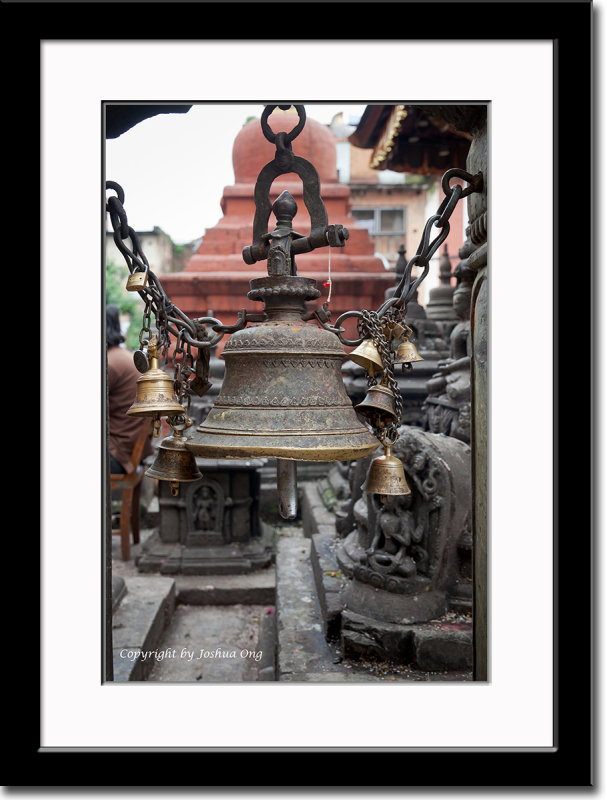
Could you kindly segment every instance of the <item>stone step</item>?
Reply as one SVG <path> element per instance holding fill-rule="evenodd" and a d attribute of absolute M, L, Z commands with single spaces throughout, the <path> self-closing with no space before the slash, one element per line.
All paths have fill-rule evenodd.
<path fill-rule="evenodd" d="M 115 682 L 132 681 L 144 681 L 149 677 L 154 661 L 154 653 L 157 649 L 174 613 L 176 601 L 175 582 L 172 578 L 144 576 L 124 578 L 126 591 L 112 616 L 113 678 Z"/>
<path fill-rule="evenodd" d="M 273 680 L 273 640 L 270 634 L 274 609 L 261 605 L 234 605 L 208 606 L 178 605 L 158 649 L 160 653 L 147 680 L 155 682 L 187 683 L 198 682 L 234 683 Z"/>
<path fill-rule="evenodd" d="M 175 575 L 177 600 L 178 604 L 195 605 L 227 605 L 238 604 L 261 605 L 274 605 L 276 592 L 276 576 L 275 565 L 247 574 L 226 575 L 228 574 L 197 576 Z"/>
<path fill-rule="evenodd" d="M 315 584 L 311 561 L 311 540 L 305 537 L 302 529 L 285 527 L 277 542 L 277 576 L 276 599 L 277 639 L 277 681 L 307 682 L 319 680 L 319 675 L 325 680 L 343 681 L 352 679 L 333 645 L 326 640 L 322 615 Z"/>

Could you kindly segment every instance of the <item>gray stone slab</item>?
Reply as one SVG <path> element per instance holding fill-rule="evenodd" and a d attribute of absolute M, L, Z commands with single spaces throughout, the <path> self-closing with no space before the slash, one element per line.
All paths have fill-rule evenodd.
<path fill-rule="evenodd" d="M 335 516 L 327 509 L 319 492 L 319 486 L 318 482 L 308 482 L 300 485 L 301 499 L 301 515 L 303 532 L 307 538 L 319 532 L 319 526 L 327 526 L 326 531 L 327 529 L 334 530 L 335 520 Z"/>
<path fill-rule="evenodd" d="M 326 641 L 320 605 L 317 595 L 311 560 L 311 540 L 305 537 L 301 529 L 292 529 L 288 534 L 279 537 L 277 545 L 277 578 L 276 601 L 277 627 L 277 680 L 310 681 L 313 674 L 330 674 L 334 680 L 349 679 L 347 666 L 343 664 L 335 647 Z"/>
<path fill-rule="evenodd" d="M 264 654 L 260 640 L 260 632 L 262 621 L 268 612 L 273 613 L 273 608 L 254 605 L 218 606 L 187 606 L 179 605 L 176 610 L 169 628 L 163 638 L 162 647 L 166 656 L 156 661 L 147 681 L 168 682 L 209 682 L 222 683 L 259 681 L 258 673 Z"/>
<path fill-rule="evenodd" d="M 175 583 L 171 578 L 157 577 L 125 577 L 126 592 L 120 604 L 112 615 L 112 637 L 114 681 L 144 680 L 151 669 L 152 654 L 158 647 L 175 609 Z"/>
<path fill-rule="evenodd" d="M 345 580 L 340 571 L 335 554 L 335 531 L 327 532 L 320 532 L 312 535 L 311 560 L 322 617 L 325 636 L 329 638 L 338 638 L 341 623 L 340 618 L 344 606 L 342 594 L 345 584 Z"/>
<path fill-rule="evenodd" d="M 233 604 L 266 605 L 275 605 L 276 575 L 274 564 L 272 566 L 250 573 L 234 575 L 181 576 L 175 576 L 177 592 L 177 600 L 180 604 L 197 605 L 229 605 Z"/>
<path fill-rule="evenodd" d="M 418 668 L 430 671 L 443 670 L 447 671 L 462 670 L 470 670 L 473 666 L 473 643 L 471 626 L 468 626 L 469 630 L 449 630 L 442 627 L 437 629 L 427 628 L 415 631 L 414 635 L 415 649 L 415 662 Z"/>

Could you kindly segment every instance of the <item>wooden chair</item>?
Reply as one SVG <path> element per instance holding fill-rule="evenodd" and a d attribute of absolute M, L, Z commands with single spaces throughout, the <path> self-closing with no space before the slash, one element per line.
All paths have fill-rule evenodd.
<path fill-rule="evenodd" d="M 140 434 L 136 440 L 130 457 L 130 461 L 134 468 L 131 473 L 111 473 L 110 478 L 110 490 L 122 490 L 120 517 L 120 527 L 112 530 L 112 534 L 121 536 L 121 555 L 123 560 L 129 560 L 130 554 L 130 532 L 132 528 L 134 545 L 139 542 L 139 522 L 140 510 L 139 506 L 141 483 L 146 467 L 140 463 L 145 443 L 149 435 L 151 426 L 151 421 L 149 425 L 143 425 Z"/>

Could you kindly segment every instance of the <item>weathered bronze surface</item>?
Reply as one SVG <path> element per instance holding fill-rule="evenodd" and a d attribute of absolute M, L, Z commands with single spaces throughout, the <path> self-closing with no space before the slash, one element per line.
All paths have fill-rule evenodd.
<path fill-rule="evenodd" d="M 389 495 L 409 495 L 411 491 L 407 483 L 402 462 L 399 458 L 392 455 L 391 446 L 386 446 L 384 455 L 376 458 L 371 463 L 367 479 L 362 487 L 362 491 L 369 494 L 376 494 L 383 498 Z"/>
<path fill-rule="evenodd" d="M 364 368 L 371 377 L 383 370 L 383 364 L 380 353 L 371 339 L 365 339 L 357 348 L 350 353 L 349 359 L 360 366 Z"/>
<path fill-rule="evenodd" d="M 164 416 L 173 416 L 183 414 L 183 408 L 177 401 L 175 397 L 173 380 L 162 370 L 158 366 L 157 350 L 151 345 L 148 352 L 150 368 L 138 378 L 136 385 L 136 398 L 133 404 L 126 413 L 132 416 L 147 416 L 157 418 Z"/>
<path fill-rule="evenodd" d="M 366 418 L 369 423 L 375 427 L 380 428 L 396 420 L 397 418 L 394 392 L 388 387 L 380 384 L 370 387 L 364 400 L 355 407 L 357 412 Z"/>
<path fill-rule="evenodd" d="M 170 482 L 172 495 L 177 496 L 179 483 L 197 481 L 203 477 L 196 464 L 195 458 L 185 445 L 186 441 L 180 431 L 176 430 L 172 436 L 166 438 L 160 443 L 155 461 L 146 472 L 147 476 L 153 478 Z"/>
<path fill-rule="evenodd" d="M 335 335 L 301 319 L 304 300 L 317 291 L 313 279 L 280 275 L 251 280 L 251 293 L 264 299 L 268 320 L 233 333 L 222 352 L 227 366 L 223 385 L 212 410 L 187 441 L 187 446 L 196 456 L 210 458 L 276 457 L 282 459 L 313 461 L 351 460 L 370 454 L 377 448 L 378 442 L 358 419 L 346 391 L 341 374 L 341 364 L 346 354 Z"/>
<path fill-rule="evenodd" d="M 394 362 L 395 364 L 404 364 L 422 361 L 424 360 L 420 355 L 414 343 L 407 339 L 399 345 Z"/>

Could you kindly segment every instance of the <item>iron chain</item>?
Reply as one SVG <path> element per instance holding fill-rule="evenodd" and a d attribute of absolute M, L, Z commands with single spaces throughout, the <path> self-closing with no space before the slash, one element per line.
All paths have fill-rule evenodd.
<path fill-rule="evenodd" d="M 130 274 L 144 270 L 147 275 L 147 283 L 136 290 L 143 301 L 144 307 L 139 337 L 140 352 L 144 352 L 152 334 L 152 316 L 155 322 L 158 349 L 166 359 L 170 345 L 170 335 L 176 336 L 177 344 L 173 355 L 174 369 L 174 386 L 177 399 L 189 409 L 192 391 L 189 380 L 195 371 L 195 361 L 192 351 L 193 347 L 198 349 L 198 357 L 201 361 L 201 368 L 197 370 L 197 381 L 193 390 L 199 395 L 203 386 L 205 392 L 211 386 L 206 379 L 208 372 L 208 351 L 225 335 L 220 320 L 209 317 L 192 320 L 170 301 L 157 278 L 150 269 L 136 232 L 129 225 L 124 206 L 124 191 L 120 185 L 111 181 L 106 181 L 106 190 L 114 190 L 117 194 L 108 198 L 106 206 L 114 231 L 114 242 L 124 257 Z M 206 324 L 212 325 L 213 335 L 208 335 Z M 136 362 L 137 366 L 147 363 L 146 357 Z M 130 239 L 133 248 L 126 246 L 125 239 Z"/>

